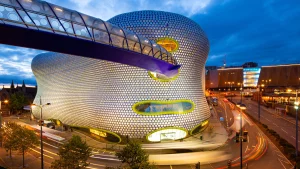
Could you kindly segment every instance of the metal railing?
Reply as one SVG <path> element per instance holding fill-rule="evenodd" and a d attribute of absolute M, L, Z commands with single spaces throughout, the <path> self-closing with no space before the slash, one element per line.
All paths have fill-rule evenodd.
<path fill-rule="evenodd" d="M 0 0 L 0 24 L 6 24 L 43 31 L 84 39 L 103 44 L 105 44 L 124 49 L 136 52 L 156 58 L 165 61 L 174 65 L 178 65 L 176 61 L 169 52 L 168 52 L 162 47 L 154 42 L 136 34 L 128 30 L 123 29 L 117 26 L 103 20 L 79 13 L 79 12 L 58 6 L 44 1 L 34 0 Z"/>

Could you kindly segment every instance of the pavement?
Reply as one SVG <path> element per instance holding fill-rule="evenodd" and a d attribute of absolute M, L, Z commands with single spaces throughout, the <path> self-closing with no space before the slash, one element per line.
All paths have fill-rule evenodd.
<path fill-rule="evenodd" d="M 220 122 L 217 116 L 212 116 L 209 121 L 209 125 L 206 130 L 193 136 L 187 138 L 182 141 L 163 142 L 159 143 L 151 144 L 142 144 L 143 149 L 159 149 L 157 150 L 166 149 L 188 149 L 190 150 L 201 149 L 202 151 L 207 150 L 212 150 L 217 148 L 225 144 L 228 138 L 228 134 L 226 130 Z M 203 140 L 200 140 L 200 136 L 202 136 Z M 213 111 L 210 113 L 214 113 Z M 210 127 L 211 131 L 209 129 Z"/>
<path fill-rule="evenodd" d="M 150 153 L 154 152 L 153 150 L 188 149 L 192 150 L 193 149 L 210 150 L 215 149 L 221 146 L 226 142 L 228 138 L 228 134 L 226 130 L 222 125 L 219 120 L 217 116 L 211 116 L 209 126 L 206 128 L 211 128 L 211 131 L 207 130 L 207 129 L 200 133 L 187 138 L 180 141 L 173 141 L 156 143 L 142 144 L 142 147 L 147 150 L 151 150 Z M 44 136 L 48 134 L 54 136 L 55 136 L 66 141 L 72 137 L 72 135 L 78 135 L 82 137 L 93 150 L 95 152 L 108 152 L 114 150 L 120 150 L 124 145 L 113 143 L 106 143 L 100 142 L 78 131 L 71 132 L 69 131 L 62 131 L 46 128 L 48 127 L 43 127 Z M 13 121 L 21 125 L 25 125 L 40 130 L 40 126 L 38 126 L 36 121 L 30 121 L 29 118 L 21 118 L 10 116 L 12 117 L 7 117 L 3 118 L 3 121 Z M 203 140 L 200 140 L 200 135 L 202 136 Z M 212 109 L 211 113 L 214 114 L 214 112 Z"/>

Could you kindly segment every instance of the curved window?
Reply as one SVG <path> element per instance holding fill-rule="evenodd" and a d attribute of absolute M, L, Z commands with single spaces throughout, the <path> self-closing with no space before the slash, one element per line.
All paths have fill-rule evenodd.
<path fill-rule="evenodd" d="M 178 72 L 175 76 L 171 77 L 166 76 L 166 75 L 153 72 L 149 71 L 148 72 L 149 75 L 152 79 L 157 80 L 161 82 L 169 82 L 174 80 L 178 78 L 180 70 L 179 72 L 179 68 L 178 71 Z"/>
<path fill-rule="evenodd" d="M 179 47 L 179 46 L 178 42 L 174 39 L 169 37 L 162 37 L 164 38 L 160 38 L 156 40 L 156 43 L 163 47 L 165 49 L 169 52 L 171 53 L 177 51 Z"/>
<path fill-rule="evenodd" d="M 176 100 L 158 101 L 150 100 L 148 101 L 144 101 L 138 102 L 133 105 L 133 111 L 139 114 L 144 115 L 154 115 L 173 114 L 185 114 L 193 111 L 194 109 L 194 104 L 192 101 L 188 100 Z"/>
<path fill-rule="evenodd" d="M 84 132 L 88 134 L 94 138 L 105 141 L 116 143 L 120 143 L 121 141 L 121 137 L 117 134 L 113 132 L 110 131 L 97 128 L 88 127 L 82 126 L 77 126 L 69 125 L 73 128 Z"/>
<path fill-rule="evenodd" d="M 203 121 L 192 129 L 190 132 L 191 136 L 192 135 L 196 134 L 204 130 L 208 125 L 209 121 L 208 120 L 204 120 L 206 121 Z"/>
<path fill-rule="evenodd" d="M 155 142 L 163 141 L 176 140 L 184 138 L 187 136 L 187 130 L 183 128 L 177 127 L 167 127 L 165 128 L 159 129 L 152 132 L 148 134 L 146 138 L 147 138 L 148 141 Z"/>

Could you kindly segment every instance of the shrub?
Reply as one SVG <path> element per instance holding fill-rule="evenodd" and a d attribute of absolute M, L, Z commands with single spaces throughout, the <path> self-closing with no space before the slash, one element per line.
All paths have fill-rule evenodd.
<path fill-rule="evenodd" d="M 262 126 L 267 129 L 268 129 L 268 126 L 262 123 Z"/>
<path fill-rule="evenodd" d="M 285 147 L 288 142 L 284 139 L 280 138 L 279 143 L 281 146 Z"/>

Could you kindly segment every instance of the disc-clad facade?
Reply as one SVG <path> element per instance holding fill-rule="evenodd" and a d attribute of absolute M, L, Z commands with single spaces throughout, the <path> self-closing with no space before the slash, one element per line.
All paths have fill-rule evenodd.
<path fill-rule="evenodd" d="M 128 136 L 132 138 L 146 138 L 150 141 L 173 140 L 180 139 L 194 133 L 207 124 L 207 119 L 211 116 L 204 94 L 204 68 L 209 50 L 209 42 L 202 29 L 193 21 L 183 16 L 172 13 L 157 11 L 139 11 L 118 15 L 107 21 L 123 28 L 132 31 L 153 41 L 162 46 L 171 53 L 181 67 L 177 75 L 171 78 L 139 68 L 112 62 L 56 53 L 41 54 L 33 59 L 32 68 L 38 82 L 38 92 L 34 103 L 39 104 L 40 95 L 43 103 L 51 102 L 51 105 L 43 107 L 43 113 L 44 119 L 57 119 L 69 125 L 86 127 L 108 132 L 121 136 Z M 39 117 L 39 108 L 33 110 L 34 115 Z"/>

